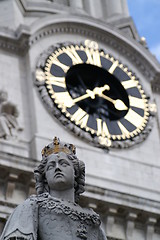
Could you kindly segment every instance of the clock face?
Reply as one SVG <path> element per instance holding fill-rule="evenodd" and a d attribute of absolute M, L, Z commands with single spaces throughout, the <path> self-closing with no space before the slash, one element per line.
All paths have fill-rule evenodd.
<path fill-rule="evenodd" d="M 70 44 L 57 48 L 50 54 L 46 58 L 44 63 L 37 67 L 36 75 L 37 83 L 37 87 L 41 81 L 43 86 L 46 89 L 50 99 L 54 102 L 54 106 L 59 109 L 63 116 L 73 124 L 79 127 L 81 131 L 89 133 L 93 141 L 97 138 L 98 143 L 103 146 L 112 147 L 116 141 L 126 141 L 131 140 L 145 130 L 149 115 L 148 101 L 138 79 L 132 71 L 108 53 L 98 49 L 98 43 L 87 40 L 86 39 L 85 44 L 74 45 Z"/>

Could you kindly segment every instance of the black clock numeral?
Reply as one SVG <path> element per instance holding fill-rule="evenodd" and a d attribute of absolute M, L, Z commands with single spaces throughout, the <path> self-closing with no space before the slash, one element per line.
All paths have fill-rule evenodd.
<path fill-rule="evenodd" d="M 89 118 L 89 115 L 84 111 L 80 108 L 78 108 L 78 110 L 72 115 L 71 120 L 76 122 L 76 124 L 79 124 L 83 129 L 83 127 L 87 127 L 87 123 Z"/>
<path fill-rule="evenodd" d="M 108 136 L 106 137 L 110 136 L 110 135 L 106 122 L 101 119 L 98 118 L 96 119 L 97 123 L 97 135 L 101 135 L 101 136 L 105 137 Z"/>

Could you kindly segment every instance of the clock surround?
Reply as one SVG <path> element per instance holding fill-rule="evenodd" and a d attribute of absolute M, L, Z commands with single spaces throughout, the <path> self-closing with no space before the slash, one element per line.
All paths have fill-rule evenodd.
<path fill-rule="evenodd" d="M 36 70 L 36 79 L 35 83 L 44 102 L 50 112 L 63 123 L 66 127 L 70 129 L 79 136 L 93 143 L 97 146 L 104 148 L 124 148 L 129 147 L 144 140 L 151 129 L 149 122 L 150 118 L 149 101 L 136 75 L 125 65 L 105 51 L 99 48 L 97 42 L 86 40 L 81 44 L 66 43 L 56 44 L 56 46 L 52 46 L 46 51 L 42 53 L 37 63 Z M 100 75 L 100 80 L 97 79 Z"/>

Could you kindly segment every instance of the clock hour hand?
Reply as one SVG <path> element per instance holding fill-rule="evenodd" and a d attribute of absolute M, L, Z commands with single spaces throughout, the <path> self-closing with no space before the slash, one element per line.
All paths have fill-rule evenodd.
<path fill-rule="evenodd" d="M 108 101 L 112 102 L 113 103 L 115 108 L 118 110 L 127 110 L 128 108 L 124 103 L 124 102 L 119 99 L 117 99 L 115 100 L 107 96 L 102 93 L 98 95 L 101 97 L 102 97 Z"/>

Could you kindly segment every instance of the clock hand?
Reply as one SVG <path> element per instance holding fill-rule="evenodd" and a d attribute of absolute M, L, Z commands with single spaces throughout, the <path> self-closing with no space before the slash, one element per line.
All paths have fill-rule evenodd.
<path fill-rule="evenodd" d="M 99 91 L 102 92 L 106 90 L 109 90 L 110 88 L 107 84 L 102 87 L 97 87 L 93 89 L 93 91 L 88 89 L 86 90 L 86 94 L 83 95 L 77 98 L 73 99 L 74 104 L 75 103 L 85 99 L 89 97 L 92 97 L 90 98 L 95 99 L 95 95 L 99 93 Z"/>
<path fill-rule="evenodd" d="M 117 99 L 115 100 L 103 94 L 103 91 L 111 89 L 110 88 L 107 84 L 102 87 L 97 87 L 93 89 L 94 94 L 96 95 L 96 94 L 101 97 L 102 97 L 108 101 L 112 102 L 117 110 L 127 110 L 128 108 L 124 103 L 124 102 L 119 99 Z"/>
<path fill-rule="evenodd" d="M 115 108 L 118 110 L 127 110 L 128 108 L 124 103 L 124 102 L 119 99 L 117 99 L 115 100 L 107 96 L 102 93 L 98 95 L 101 97 L 102 97 L 108 101 L 112 102 L 113 103 Z"/>
<path fill-rule="evenodd" d="M 94 93 L 98 95 L 102 93 L 102 92 L 106 90 L 110 90 L 110 89 L 109 85 L 106 84 L 102 87 L 95 87 L 93 90 Z"/>
<path fill-rule="evenodd" d="M 93 100 L 95 97 L 95 95 L 93 91 L 87 89 L 86 92 L 87 93 L 77 98 L 73 99 L 72 99 L 74 103 L 78 102 L 89 97 L 91 97 Z"/>

